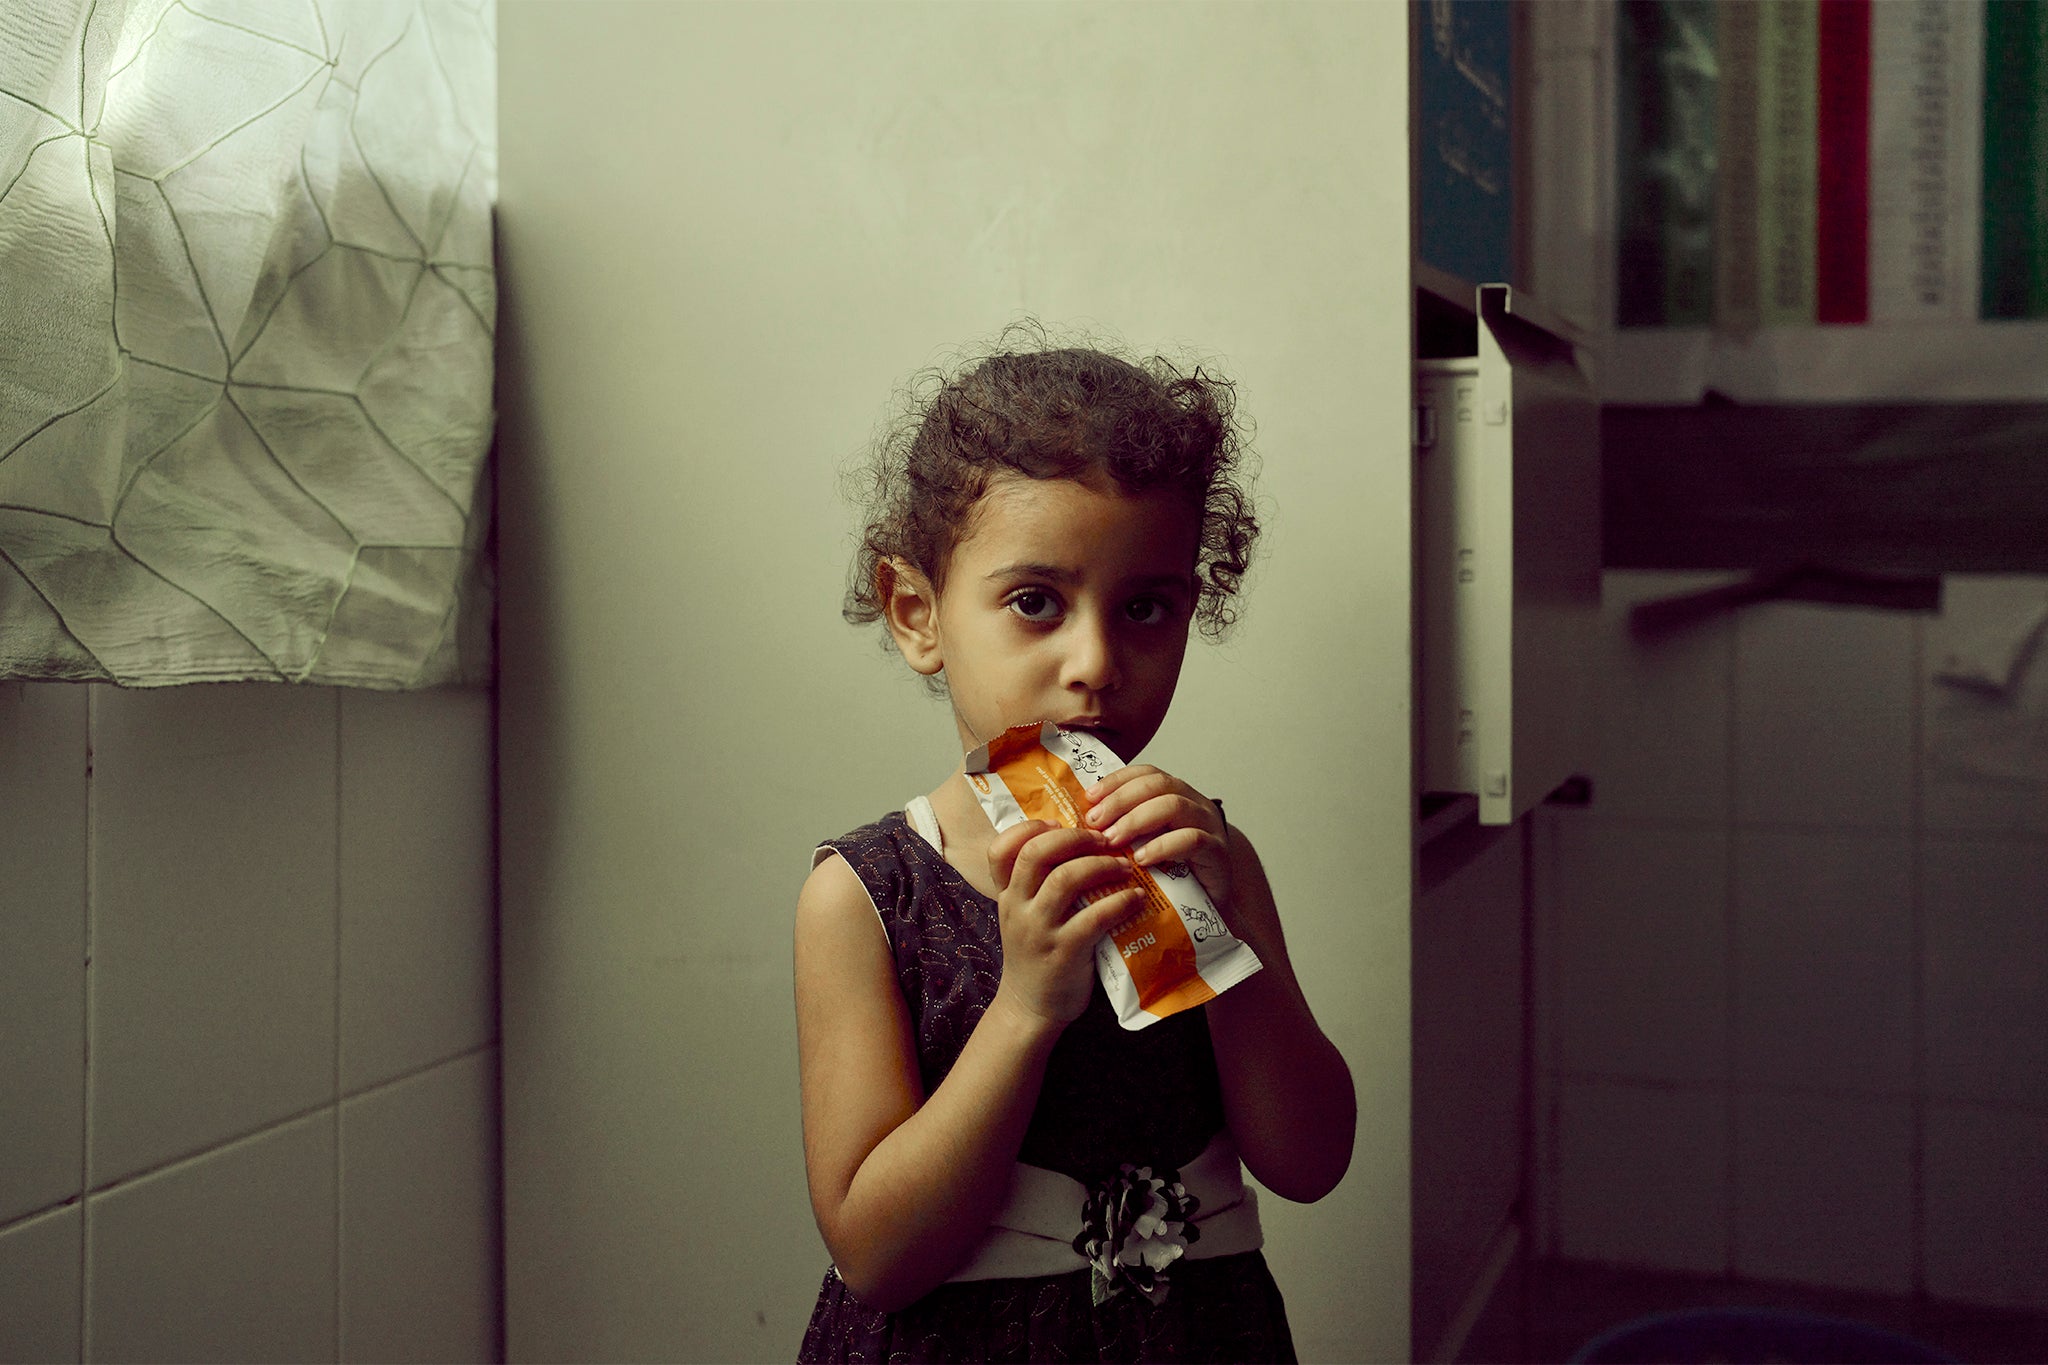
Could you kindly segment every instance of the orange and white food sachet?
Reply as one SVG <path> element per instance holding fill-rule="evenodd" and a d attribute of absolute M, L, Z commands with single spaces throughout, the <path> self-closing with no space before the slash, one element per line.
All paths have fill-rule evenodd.
<path fill-rule="evenodd" d="M 1084 904 L 1135 884 L 1147 892 L 1143 905 L 1103 937 L 1095 951 L 1099 978 L 1123 1028 L 1132 1031 L 1203 1003 L 1262 968 L 1252 948 L 1230 934 L 1197 877 L 1185 863 L 1176 861 L 1143 868 L 1130 857 L 1147 841 L 1142 839 L 1124 851 L 1129 880 L 1096 888 L 1081 898 Z M 1088 806 L 1084 792 L 1109 773 L 1124 766 L 1123 761 L 1086 730 L 1065 730 L 1049 722 L 1014 727 L 966 756 L 966 773 L 981 805 L 998 832 L 1028 818 L 1077 829 Z"/>

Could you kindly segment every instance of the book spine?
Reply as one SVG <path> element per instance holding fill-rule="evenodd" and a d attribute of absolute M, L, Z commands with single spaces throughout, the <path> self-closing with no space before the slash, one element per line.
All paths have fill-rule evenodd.
<path fill-rule="evenodd" d="M 1820 0 L 1818 27 L 1815 316 L 1822 324 L 1860 324 L 1868 321 L 1871 28 L 1871 0 Z"/>
<path fill-rule="evenodd" d="M 1982 120 L 1979 115 L 1984 91 L 1986 6 L 1983 0 L 1951 0 L 1951 67 L 1954 95 L 1950 153 L 1953 174 L 1950 185 L 1953 315 L 1967 320 L 1977 317 L 1981 275 L 1982 221 Z"/>
<path fill-rule="evenodd" d="M 1624 0 L 1617 10 L 1616 147 L 1617 224 L 1617 323 L 1623 327 L 1708 325 L 1713 316 L 1716 88 L 1714 0 Z"/>
<path fill-rule="evenodd" d="M 1870 311 L 1874 322 L 1944 321 L 1973 318 L 1976 311 L 1977 189 L 1983 17 L 1982 0 L 1905 0 L 1876 6 L 1872 12 L 1871 162 L 1886 171 L 1871 180 Z"/>
<path fill-rule="evenodd" d="M 1424 261 L 1472 283 L 1510 280 L 1514 216 L 1512 132 L 1508 113 L 1513 106 L 1512 35 L 1513 12 L 1505 0 L 1441 0 L 1428 6 L 1418 65 L 1417 250 Z"/>
<path fill-rule="evenodd" d="M 1760 309 L 1765 326 L 1792 327 L 1811 325 L 1815 320 L 1815 259 L 1817 31 L 1817 0 L 1776 0 L 1763 6 L 1759 33 L 1758 196 L 1759 257 L 1762 274 Z"/>
<path fill-rule="evenodd" d="M 1715 163 L 1718 100 L 1715 44 L 1717 0 L 1665 0 L 1667 46 L 1660 55 L 1661 78 L 1667 89 L 1665 107 L 1669 118 L 1663 137 L 1669 181 L 1665 198 L 1666 314 L 1668 326 L 1702 326 L 1712 324 L 1714 302 L 1713 235 L 1716 180 Z"/>
<path fill-rule="evenodd" d="M 1716 135 L 1716 198 L 1714 236 L 1715 326 L 1737 333 L 1751 332 L 1760 324 L 1759 149 L 1761 5 L 1746 3 L 1723 4 L 1717 11 L 1718 85 L 1719 120 Z"/>
<path fill-rule="evenodd" d="M 1615 53 L 1614 114 L 1616 241 L 1616 325 L 1623 327 L 1655 327 L 1665 324 L 1664 180 L 1654 172 L 1652 161 L 1657 132 L 1666 121 L 1662 86 L 1656 76 L 1666 13 L 1656 0 L 1622 0 L 1615 11 Z"/>
<path fill-rule="evenodd" d="M 2027 317 L 2048 317 L 2048 89 L 2044 89 L 2044 81 L 2048 81 L 2048 2 L 2034 0 L 2026 7 L 2031 21 L 2031 53 L 2033 59 L 2028 81 L 2033 100 L 2032 140 L 2026 167 L 2030 173 L 2026 206 L 2029 254 L 2027 286 Z"/>
<path fill-rule="evenodd" d="M 2040 0 L 1988 0 L 1985 14 L 1982 158 L 1981 316 L 1988 319 L 2039 317 L 2048 289 L 2040 247 L 2045 147 L 2041 138 L 2043 25 L 2048 9 Z"/>

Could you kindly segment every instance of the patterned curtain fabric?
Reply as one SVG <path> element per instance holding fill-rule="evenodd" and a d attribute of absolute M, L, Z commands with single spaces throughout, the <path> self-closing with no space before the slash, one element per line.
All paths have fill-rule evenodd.
<path fill-rule="evenodd" d="M 0 4 L 0 676 L 110 681 L 130 686 L 255 679 L 395 689 L 487 681 L 491 672 L 490 487 L 496 140 L 494 0 L 7 0 Z"/>

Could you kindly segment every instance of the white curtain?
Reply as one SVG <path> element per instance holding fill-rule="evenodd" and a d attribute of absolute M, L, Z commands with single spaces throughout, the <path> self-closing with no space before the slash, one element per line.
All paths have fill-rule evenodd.
<path fill-rule="evenodd" d="M 495 291 L 491 219 L 496 183 L 495 0 L 0 0 L 0 677 L 100 679 L 131 686 L 252 679 L 393 688 L 485 681 L 490 675 L 489 467 Z"/>

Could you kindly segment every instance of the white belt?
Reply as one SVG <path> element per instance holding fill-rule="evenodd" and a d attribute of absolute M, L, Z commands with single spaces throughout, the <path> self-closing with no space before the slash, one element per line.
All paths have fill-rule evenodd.
<path fill-rule="evenodd" d="M 1083 1227 L 1087 1187 L 1064 1174 L 1021 1162 L 1014 1167 L 1007 1201 L 966 1263 L 949 1278 L 954 1281 L 1051 1276 L 1088 1268 L 1092 1262 L 1072 1245 Z M 1178 1174 L 1181 1185 L 1199 1202 L 1191 1221 L 1200 1234 L 1186 1243 L 1182 1256 L 1192 1260 L 1260 1250 L 1263 1241 L 1255 1192 L 1245 1186 L 1237 1150 L 1225 1131 Z"/>

